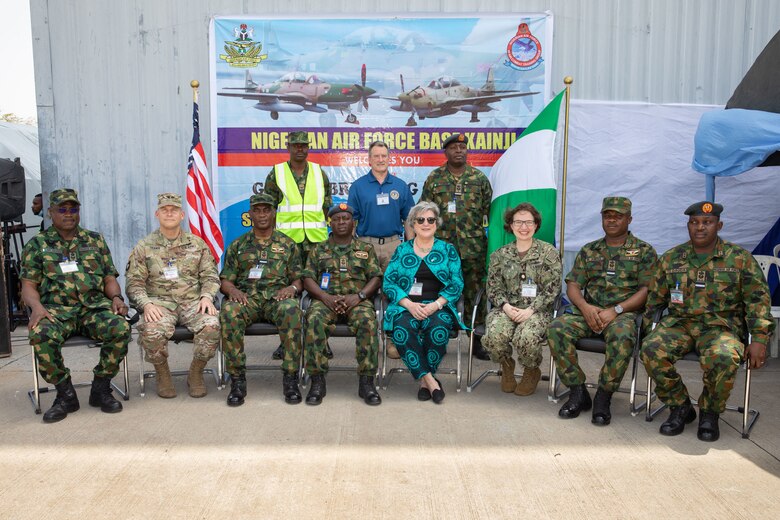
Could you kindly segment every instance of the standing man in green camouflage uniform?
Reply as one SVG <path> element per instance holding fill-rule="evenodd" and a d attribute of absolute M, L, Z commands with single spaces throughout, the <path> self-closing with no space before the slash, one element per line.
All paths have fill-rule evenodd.
<path fill-rule="evenodd" d="M 438 232 L 438 237 L 452 244 L 460 254 L 464 281 L 463 299 L 466 311 L 471 312 L 479 289 L 484 285 L 487 273 L 487 239 L 484 228 L 488 219 L 492 197 L 492 188 L 487 177 L 479 170 L 467 164 L 468 148 L 468 138 L 463 134 L 456 133 L 447 138 L 442 145 L 448 162 L 431 172 L 426 180 L 419 201 L 430 201 L 438 204 L 443 223 Z M 474 356 L 484 360 L 489 359 L 489 354 L 480 346 L 474 349 Z M 484 301 L 478 313 L 478 324 L 484 320 Z"/>
<path fill-rule="evenodd" d="M 333 207 L 328 213 L 332 230 L 332 234 L 327 241 L 316 244 L 310 253 L 302 275 L 304 286 L 313 299 L 307 312 L 305 324 L 306 366 L 311 378 L 311 386 L 305 401 L 309 405 L 319 405 L 326 394 L 325 376 L 328 370 L 328 359 L 326 355 L 327 341 L 338 319 L 344 319 L 356 337 L 356 354 L 359 380 L 358 395 L 369 405 L 381 405 L 381 398 L 373 384 L 378 362 L 378 337 L 375 310 L 371 300 L 380 287 L 382 273 L 373 245 L 353 238 L 354 226 L 353 209 L 344 202 Z"/>
<path fill-rule="evenodd" d="M 187 327 L 194 335 L 194 353 L 187 381 L 190 397 L 203 398 L 207 393 L 202 374 L 208 360 L 214 357 L 220 338 L 220 326 L 213 300 L 220 286 L 215 261 L 205 242 L 200 238 L 181 229 L 181 223 L 184 219 L 181 196 L 173 193 L 158 194 L 158 204 L 155 215 L 160 225 L 159 229 L 141 240 L 131 252 L 126 271 L 126 292 L 132 304 L 143 312 L 144 323 L 138 326 L 139 333 L 138 342 L 144 349 L 147 361 L 154 365 L 157 378 L 157 395 L 164 398 L 177 397 L 167 360 L 168 356 L 167 344 L 177 324 Z"/>
<path fill-rule="evenodd" d="M 289 161 L 275 165 L 266 178 L 263 192 L 272 196 L 277 210 L 276 220 L 278 229 L 289 237 L 298 245 L 303 266 L 312 245 L 327 240 L 327 225 L 325 216 L 332 205 L 332 197 L 330 183 L 327 175 L 318 164 L 307 161 L 309 149 L 309 137 L 306 131 L 289 132 L 287 143 Z M 273 354 L 273 359 L 282 359 L 282 345 Z"/>
<path fill-rule="evenodd" d="M 48 229 L 39 233 L 25 245 L 22 260 L 22 298 L 31 311 L 29 323 L 29 340 L 35 350 L 41 376 L 49 383 L 56 386 L 57 394 L 52 407 L 43 414 L 43 421 L 48 423 L 60 421 L 80 407 L 76 392 L 71 381 L 70 372 L 64 365 L 61 349 L 65 340 L 75 334 L 86 336 L 101 342 L 99 362 L 93 370 L 94 377 L 88 403 L 109 414 L 122 411 L 122 404 L 112 396 L 111 379 L 119 372 L 119 365 L 126 355 L 130 334 L 130 327 L 124 317 L 128 310 L 116 279 L 118 275 L 106 244 L 101 234 L 80 228 L 80 204 L 76 191 L 72 189 L 57 189 L 50 194 L 49 212 L 52 224 Z"/>
<path fill-rule="evenodd" d="M 552 322 L 548 331 L 548 342 L 561 382 L 570 389 L 569 398 L 559 410 L 558 416 L 565 419 L 574 418 L 593 407 L 592 424 L 607 425 L 611 422 L 611 397 L 618 389 L 630 362 L 637 335 L 636 318 L 645 305 L 651 268 L 657 257 L 653 247 L 632 235 L 628 229 L 632 220 L 630 199 L 623 197 L 605 197 L 603 201 L 601 215 L 605 237 L 585 245 L 578 254 L 571 272 L 566 277 L 568 298 L 574 306 L 573 314 L 563 314 Z M 578 339 L 602 334 L 606 344 L 605 360 L 600 372 L 597 392 L 592 403 L 585 384 L 586 377 L 579 365 L 575 345 Z"/>
<path fill-rule="evenodd" d="M 227 297 L 220 311 L 220 322 L 222 329 L 222 345 L 226 360 L 226 369 L 231 378 L 231 389 L 226 403 L 231 406 L 243 405 L 246 394 L 246 356 L 244 350 L 244 336 L 246 327 L 256 321 L 269 321 L 278 327 L 284 353 L 282 365 L 283 379 L 283 391 L 286 403 L 293 404 L 300 403 L 302 399 L 298 384 L 298 372 L 300 364 L 302 316 L 297 296 L 302 291 L 300 254 L 295 242 L 275 228 L 275 201 L 268 193 L 251 195 L 249 213 L 253 223 L 253 229 L 234 240 L 228 248 L 220 277 L 222 291 Z"/>
<path fill-rule="evenodd" d="M 713 442 L 719 438 L 719 414 L 724 411 L 740 364 L 746 357 L 751 368 L 758 369 L 764 366 L 768 341 L 775 327 L 771 314 L 769 291 L 761 269 L 749 251 L 717 237 L 723 226 L 720 216 L 723 209 L 722 205 L 704 201 L 692 205 L 685 210 L 690 241 L 675 247 L 665 253 L 655 265 L 650 283 L 646 318 L 652 316 L 657 309 L 667 307 L 668 313 L 644 340 L 641 355 L 645 368 L 656 384 L 656 394 L 662 402 L 670 407 L 670 416 L 660 427 L 660 434 L 671 436 L 682 433 L 685 426 L 696 418 L 687 390 L 673 365 L 688 352 L 697 352 L 703 372 L 703 389 L 698 401 L 700 417 L 697 435 L 701 441 Z M 751 333 L 751 341 L 746 347 L 744 343 L 746 333 Z"/>

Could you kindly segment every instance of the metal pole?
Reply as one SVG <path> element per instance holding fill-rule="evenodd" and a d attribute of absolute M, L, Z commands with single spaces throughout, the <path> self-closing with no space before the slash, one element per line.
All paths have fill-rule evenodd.
<path fill-rule="evenodd" d="M 562 200 L 561 215 L 560 238 L 559 242 L 560 246 L 560 254 L 562 260 L 564 253 L 565 220 L 566 208 L 567 173 L 568 149 L 569 108 L 570 98 L 570 86 L 573 82 L 573 78 L 569 76 L 564 77 L 565 91 L 565 114 L 564 137 L 563 163 L 562 168 Z"/>

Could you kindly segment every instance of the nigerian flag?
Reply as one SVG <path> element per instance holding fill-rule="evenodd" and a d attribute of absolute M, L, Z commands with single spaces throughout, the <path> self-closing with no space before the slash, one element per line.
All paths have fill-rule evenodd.
<path fill-rule="evenodd" d="M 514 236 L 503 229 L 503 216 L 505 211 L 523 202 L 530 202 L 542 215 L 542 225 L 534 237 L 555 244 L 556 218 L 556 183 L 554 163 L 555 141 L 561 104 L 565 89 L 551 101 L 495 163 L 489 176 L 493 191 L 488 238 L 488 258 L 493 251 L 514 240 Z"/>

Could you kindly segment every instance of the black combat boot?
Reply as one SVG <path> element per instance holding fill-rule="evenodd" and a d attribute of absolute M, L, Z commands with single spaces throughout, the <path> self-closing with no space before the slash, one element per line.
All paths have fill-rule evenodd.
<path fill-rule="evenodd" d="M 322 403 L 322 399 L 326 396 L 326 383 L 324 374 L 311 375 L 311 384 L 306 399 L 306 405 L 318 405 Z M 285 391 L 285 396 L 287 396 L 286 389 Z"/>
<path fill-rule="evenodd" d="M 105 413 L 117 413 L 122 411 L 123 407 L 119 401 L 115 399 L 112 393 L 111 382 L 110 378 L 95 376 L 93 380 L 89 400 L 90 406 L 96 407 L 100 407 L 101 411 Z"/>
<path fill-rule="evenodd" d="M 712 412 L 707 412 L 701 411 L 697 435 L 699 440 L 707 442 L 713 442 L 719 440 L 719 414 Z"/>
<path fill-rule="evenodd" d="M 334 358 L 334 354 L 328 342 L 326 345 L 325 355 L 327 359 L 331 360 Z"/>
<path fill-rule="evenodd" d="M 609 392 L 599 387 L 594 397 L 593 402 L 592 423 L 601 426 L 609 425 L 611 421 L 611 413 L 610 408 L 613 392 Z"/>
<path fill-rule="evenodd" d="M 374 406 L 381 404 L 382 400 L 374 384 L 374 376 L 359 376 L 359 397 L 363 399 L 366 404 Z"/>
<path fill-rule="evenodd" d="M 284 373 L 283 378 L 283 393 L 285 398 L 285 402 L 289 404 L 299 404 L 302 400 L 302 396 L 298 384 L 298 377 L 297 373 L 293 374 Z"/>
<path fill-rule="evenodd" d="M 272 359 L 277 360 L 282 360 L 284 356 L 284 350 L 282 345 L 280 344 L 276 350 L 274 351 L 272 355 Z"/>
<path fill-rule="evenodd" d="M 227 399 L 227 404 L 234 407 L 242 405 L 247 394 L 246 378 L 245 374 L 235 376 L 233 375 L 230 376 L 231 380 L 231 389 Z"/>
<path fill-rule="evenodd" d="M 585 384 L 571 386 L 570 389 L 569 398 L 560 409 L 558 413 L 559 417 L 566 419 L 577 418 L 581 412 L 590 410 L 592 406 L 592 401 Z"/>
<path fill-rule="evenodd" d="M 56 385 L 57 394 L 53 404 L 43 415 L 43 422 L 48 423 L 52 423 L 57 422 L 65 418 L 67 414 L 79 410 L 80 406 L 75 389 L 69 376 L 66 380 Z"/>
<path fill-rule="evenodd" d="M 686 400 L 682 405 L 670 407 L 670 414 L 668 419 L 661 426 L 659 431 L 662 435 L 671 436 L 675 436 L 681 434 L 684 430 L 685 425 L 694 421 L 696 417 L 696 412 L 691 404 L 690 400 Z"/>
<path fill-rule="evenodd" d="M 483 348 L 481 341 L 481 337 L 475 334 L 474 337 L 472 356 L 478 359 L 483 361 L 490 360 L 490 354 Z"/>

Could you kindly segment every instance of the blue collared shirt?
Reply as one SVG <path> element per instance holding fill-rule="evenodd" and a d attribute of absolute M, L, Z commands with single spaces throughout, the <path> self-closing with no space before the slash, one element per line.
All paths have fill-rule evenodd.
<path fill-rule="evenodd" d="M 404 230 L 403 224 L 410 210 L 414 205 L 413 197 L 407 184 L 401 179 L 389 173 L 381 185 L 371 171 L 369 172 L 352 183 L 349 192 L 348 203 L 354 210 L 354 219 L 358 221 L 357 232 L 358 236 L 362 236 L 380 238 L 403 234 Z M 378 205 L 378 194 L 385 194 L 388 198 L 388 203 L 384 205 Z"/>

